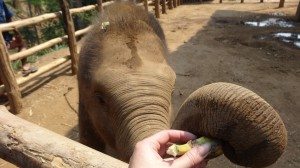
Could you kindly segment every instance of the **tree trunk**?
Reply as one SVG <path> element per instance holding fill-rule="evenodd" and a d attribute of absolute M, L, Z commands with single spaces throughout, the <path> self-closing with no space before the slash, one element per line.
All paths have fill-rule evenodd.
<path fill-rule="evenodd" d="M 91 167 L 114 168 L 124 168 L 129 166 L 125 163 L 120 161 L 74 141 L 31 123 L 13 115 L 8 112 L 7 111 L 4 106 L 0 106 L 0 157 L 17 165 L 24 168 L 56 167 Z"/>
<path fill-rule="evenodd" d="M 160 18 L 160 0 L 155 0 L 155 14 L 156 18 Z"/>
<path fill-rule="evenodd" d="M 280 0 L 279 4 L 279 8 L 284 7 L 284 4 L 285 0 Z"/>
<path fill-rule="evenodd" d="M 299 22 L 300 22 L 300 0 L 297 8 L 296 14 L 295 18 L 296 16 L 296 21 Z"/>

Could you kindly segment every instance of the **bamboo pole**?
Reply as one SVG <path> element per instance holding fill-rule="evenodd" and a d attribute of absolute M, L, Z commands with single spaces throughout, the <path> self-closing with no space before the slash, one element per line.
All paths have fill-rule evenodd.
<path fill-rule="evenodd" d="M 72 73 L 73 75 L 77 74 L 78 68 L 78 57 L 76 39 L 75 34 L 75 30 L 73 21 L 72 16 L 69 10 L 69 5 L 67 1 L 68 0 L 59 0 L 63 18 L 65 25 L 66 23 L 68 38 L 68 42 L 71 58 L 72 63 L 71 65 Z"/>
<path fill-rule="evenodd" d="M 279 4 L 279 8 L 284 7 L 285 0 L 280 0 Z"/>
<path fill-rule="evenodd" d="M 1 80 L 3 83 L 5 87 L 10 104 L 11 112 L 15 114 L 20 113 L 20 111 L 22 107 L 21 97 L 21 93 L 19 87 L 15 78 L 15 76 L 10 63 L 8 52 L 6 46 L 6 44 L 2 35 L 1 33 L 0 35 L 0 74 Z"/>
<path fill-rule="evenodd" d="M 17 78 L 17 82 L 20 86 L 21 85 L 41 75 L 51 70 L 68 61 L 69 59 L 70 61 L 70 56 L 66 56 L 68 57 L 59 58 L 52 62 L 44 66 L 40 67 L 38 71 L 25 77 L 21 77 Z"/>
<path fill-rule="evenodd" d="M 103 9 L 102 0 L 97 0 L 97 9 L 99 13 L 102 13 Z"/>
<path fill-rule="evenodd" d="M 296 21 L 300 22 L 300 0 L 299 2 L 296 13 L 295 17 Z"/>
<path fill-rule="evenodd" d="M 160 7 L 159 9 L 160 4 L 160 0 L 155 0 L 155 14 L 156 18 L 160 18 Z"/>
<path fill-rule="evenodd" d="M 104 154 L 58 134 L 22 119 L 7 112 L 4 106 L 0 106 L 0 157 L 23 168 L 35 168 L 58 167 L 63 168 L 78 167 L 95 168 L 93 167 L 106 168 L 127 168 L 128 164 Z"/>
<path fill-rule="evenodd" d="M 167 13 L 166 10 L 166 0 L 162 0 L 162 14 L 166 14 Z"/>
<path fill-rule="evenodd" d="M 68 57 L 59 58 L 52 62 L 39 68 L 39 70 L 35 73 L 28 75 L 30 76 L 24 77 L 20 77 L 16 79 L 17 84 L 20 85 L 21 85 L 41 75 L 61 65 L 69 60 L 70 60 L 70 56 L 66 56 Z M 0 94 L 3 94 L 5 90 L 5 86 L 3 85 L 1 85 L 0 88 Z"/>
<path fill-rule="evenodd" d="M 7 31 L 17 29 L 21 27 L 27 26 L 39 23 L 47 20 L 56 18 L 61 15 L 60 12 L 55 12 L 57 13 L 53 13 L 45 14 L 31 18 L 24 19 L 12 22 L 0 24 L 0 29 L 3 33 L 3 31 Z"/>
<path fill-rule="evenodd" d="M 29 56 L 37 52 L 47 48 L 51 47 L 68 39 L 68 37 L 66 34 L 65 36 L 56 38 L 53 39 L 43 43 L 39 45 L 37 45 L 26 50 L 10 55 L 10 59 L 11 61 L 21 59 Z M 88 26 L 87 28 L 80 30 L 76 31 L 75 34 L 76 38 L 78 36 L 80 36 L 86 33 L 90 30 L 91 26 Z"/>
<path fill-rule="evenodd" d="M 52 19 L 57 18 L 60 16 L 61 16 L 61 12 L 54 12 L 56 13 L 51 13 L 45 14 L 38 16 L 30 18 L 20 20 L 12 22 L 0 24 L 0 29 L 3 33 L 3 31 L 8 31 L 16 29 L 23 27 L 28 26 L 42 22 Z M 83 7 L 70 9 L 70 13 L 73 14 L 79 13 L 95 9 L 97 5 L 89 5 Z M 111 2 L 106 2 L 102 4 L 103 7 L 107 6 L 113 3 L 113 1 L 109 1 Z"/>
<path fill-rule="evenodd" d="M 148 0 L 143 0 L 143 3 L 146 11 L 149 11 L 148 6 Z"/>

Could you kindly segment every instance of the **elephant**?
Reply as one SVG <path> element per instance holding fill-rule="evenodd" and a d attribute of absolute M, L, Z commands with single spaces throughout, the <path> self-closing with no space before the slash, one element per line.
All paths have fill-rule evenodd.
<path fill-rule="evenodd" d="M 130 2 L 116 2 L 106 8 L 97 20 L 92 29 L 85 38 L 80 52 L 78 74 L 79 100 L 79 128 L 80 142 L 97 150 L 108 153 L 124 161 L 128 162 L 137 142 L 162 130 L 173 128 L 188 131 L 198 136 L 205 136 L 220 139 L 224 153 L 232 162 L 240 165 L 252 167 L 262 167 L 274 163 L 284 151 L 287 144 L 287 134 L 283 122 L 274 108 L 252 91 L 234 84 L 220 82 L 204 86 L 192 93 L 182 105 L 174 122 L 170 123 L 175 114 L 171 107 L 171 98 L 175 83 L 176 75 L 174 71 L 169 65 L 167 61 L 169 54 L 164 34 L 159 22 L 150 14 L 141 8 Z"/>

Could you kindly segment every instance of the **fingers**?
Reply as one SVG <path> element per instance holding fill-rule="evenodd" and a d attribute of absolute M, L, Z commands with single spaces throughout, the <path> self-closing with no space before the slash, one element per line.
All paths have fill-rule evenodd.
<path fill-rule="evenodd" d="M 162 145 L 162 144 L 164 145 L 168 143 L 169 142 L 175 143 L 182 142 L 186 142 L 193 139 L 196 139 L 196 136 L 188 132 L 176 130 L 164 130 L 148 138 L 150 139 L 147 140 L 155 141 Z"/>
<path fill-rule="evenodd" d="M 192 149 L 188 152 L 182 156 L 175 160 L 174 161 L 172 165 L 172 167 L 177 168 L 186 168 L 199 167 L 203 167 L 206 165 L 206 161 L 204 161 L 204 159 L 208 154 L 210 150 L 211 146 L 208 144 L 204 144 L 204 145 L 197 147 L 196 147 Z"/>

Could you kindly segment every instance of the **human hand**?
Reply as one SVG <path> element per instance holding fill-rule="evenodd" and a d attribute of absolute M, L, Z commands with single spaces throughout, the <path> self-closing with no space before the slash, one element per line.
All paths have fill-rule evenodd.
<path fill-rule="evenodd" d="M 196 138 L 196 136 L 188 132 L 175 130 L 166 130 L 160 132 L 137 143 L 135 147 L 134 152 L 130 159 L 129 168 L 205 168 L 207 161 L 203 160 L 208 154 L 210 150 L 211 146 L 208 144 L 193 148 L 188 152 L 182 156 L 178 158 L 173 158 L 165 159 L 161 158 L 166 154 L 166 150 L 168 147 L 168 142 L 175 143 L 184 143 L 188 141 Z"/>

